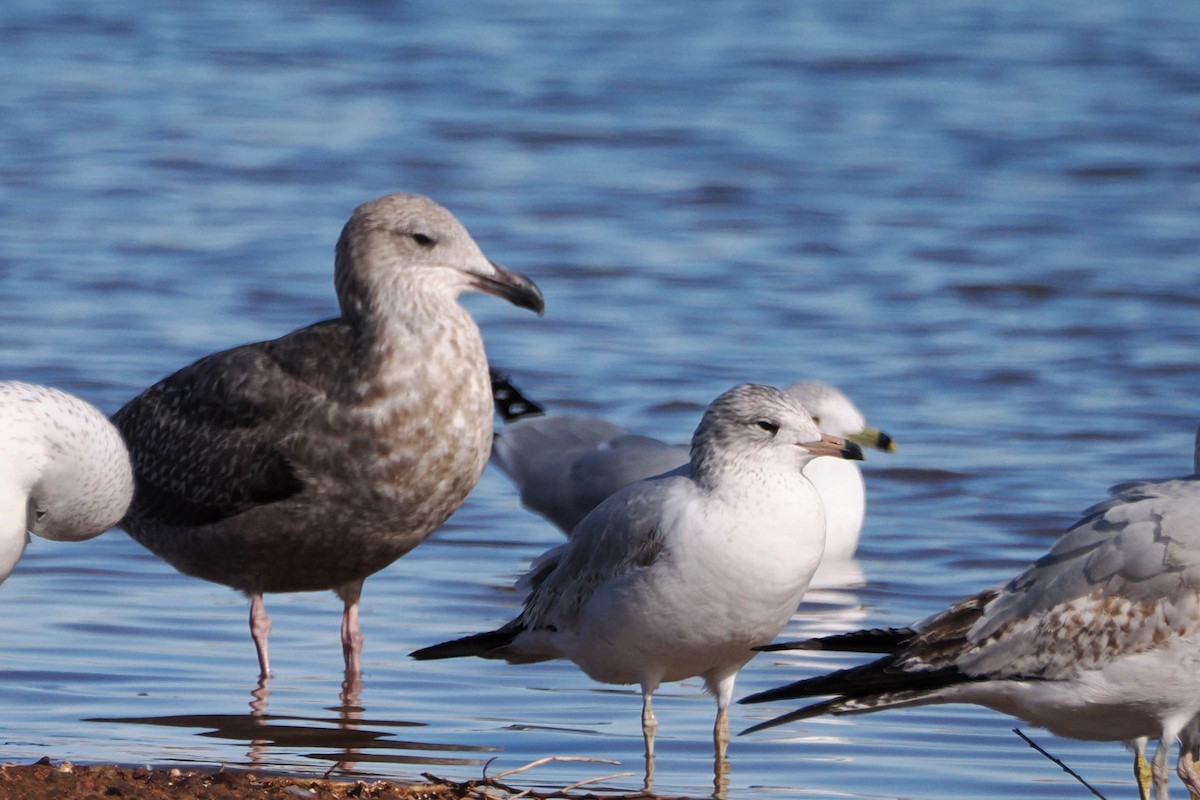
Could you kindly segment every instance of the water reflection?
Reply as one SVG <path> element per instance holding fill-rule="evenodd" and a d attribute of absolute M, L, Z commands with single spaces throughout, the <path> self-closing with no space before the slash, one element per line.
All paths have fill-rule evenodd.
<path fill-rule="evenodd" d="M 393 739 L 396 728 L 425 728 L 425 722 L 371 719 L 359 702 L 362 686 L 361 677 L 347 678 L 343 684 L 338 705 L 329 707 L 332 716 L 313 716 L 273 715 L 269 713 L 270 678 L 262 678 L 250 693 L 249 714 L 191 714 L 138 717 L 84 719 L 89 722 L 201 729 L 195 735 L 248 744 L 245 765 L 253 767 L 278 767 L 273 751 L 283 749 L 301 753 L 303 758 L 329 764 L 325 777 L 360 775 L 358 763 L 484 766 L 488 759 L 437 755 L 443 753 L 483 753 L 499 751 L 497 747 L 412 741 Z"/>
<path fill-rule="evenodd" d="M 714 758 L 713 795 L 714 800 L 726 800 L 729 792 L 732 767 L 730 760 L 726 756 L 726 748 L 722 746 L 717 749 Z M 726 745 L 729 737 L 726 737 Z"/>

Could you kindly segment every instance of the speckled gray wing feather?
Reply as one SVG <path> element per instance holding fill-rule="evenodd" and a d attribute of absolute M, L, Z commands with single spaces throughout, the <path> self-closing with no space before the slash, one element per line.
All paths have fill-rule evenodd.
<path fill-rule="evenodd" d="M 1200 485 L 1195 477 L 1154 483 L 1125 484 L 1119 494 L 1089 509 L 1046 555 L 1008 584 L 984 609 L 967 633 L 967 645 L 954 660 L 968 674 L 1060 678 L 1090 668 L 1117 655 L 1144 651 L 1171 635 L 1184 635 L 1194 629 L 1200 582 Z M 931 643 L 942 637 L 944 624 L 936 618 L 923 626 L 922 640 Z M 920 661 L 926 659 L 919 646 L 909 653 Z"/>
<path fill-rule="evenodd" d="M 1180 584 L 1179 570 L 1200 564 L 1200 482 L 1195 477 L 1154 483 L 1136 482 L 1114 487 L 1119 493 L 1085 511 L 1084 516 L 1057 541 L 1048 553 L 1008 584 L 972 635 L 985 637 L 1013 618 L 1039 613 L 1098 589 L 1134 600 L 1154 599 L 1170 595 L 1171 588 Z"/>
<path fill-rule="evenodd" d="M 301 426 L 304 417 L 327 401 L 329 386 L 312 382 L 331 372 L 330 364 L 349 347 L 349 332 L 339 321 L 329 321 L 310 326 L 277 340 L 250 344 L 207 356 L 152 386 L 117 412 L 113 418 L 133 453 L 136 482 L 135 502 L 126 517 L 126 527 L 137 528 L 142 524 L 198 526 L 213 523 L 257 506 L 280 501 L 299 493 L 305 485 L 286 455 L 288 440 Z"/>

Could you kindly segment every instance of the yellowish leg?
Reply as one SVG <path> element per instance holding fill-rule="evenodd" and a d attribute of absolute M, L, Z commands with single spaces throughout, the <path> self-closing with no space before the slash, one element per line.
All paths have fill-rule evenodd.
<path fill-rule="evenodd" d="M 728 710 L 725 708 L 719 708 L 717 714 L 713 732 L 714 742 L 714 751 L 716 758 L 719 762 L 725 761 L 727 757 L 727 750 L 730 739 L 728 719 Z"/>
<path fill-rule="evenodd" d="M 1148 741 L 1146 737 L 1141 737 L 1134 742 L 1135 757 L 1133 769 L 1138 788 L 1140 800 L 1151 800 L 1152 769 L 1149 761 L 1146 756 Z"/>
<path fill-rule="evenodd" d="M 727 752 L 730 741 L 728 709 L 732 699 L 736 673 L 715 681 L 710 677 L 706 677 L 706 684 L 717 700 L 717 713 L 713 731 L 714 745 L 714 800 L 725 800 L 728 795 L 731 768 L 727 756 Z"/>
<path fill-rule="evenodd" d="M 727 751 L 730 740 L 728 717 L 728 711 L 726 707 L 719 707 L 714 728 L 714 800 L 723 800 L 727 798 L 730 779 L 730 763 L 727 757 Z"/>

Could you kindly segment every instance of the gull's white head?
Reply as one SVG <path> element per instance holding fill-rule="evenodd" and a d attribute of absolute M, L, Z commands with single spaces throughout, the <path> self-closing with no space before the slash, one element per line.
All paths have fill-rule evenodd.
<path fill-rule="evenodd" d="M 821 432 L 804 406 L 780 390 L 769 386 L 743 383 L 727 391 L 709 405 L 693 437 L 691 453 L 694 470 L 710 470 L 719 465 L 749 458 L 778 464 L 786 468 L 798 468 L 817 456 L 830 456 L 858 460 L 862 459 L 862 452 L 857 444 Z"/>
<path fill-rule="evenodd" d="M 8 575 L 24 550 L 28 532 L 54 540 L 81 540 L 96 536 L 118 523 L 132 499 L 134 480 L 127 451 L 118 431 L 99 410 L 76 397 L 51 388 L 10 381 L 0 383 L 0 543 L 0 581 Z"/>
<path fill-rule="evenodd" d="M 854 441 L 863 446 L 893 452 L 897 449 L 895 442 L 888 434 L 868 426 L 864 415 L 844 392 L 829 384 L 819 381 L 803 381 L 791 385 L 785 390 L 788 395 L 800 402 L 812 417 L 814 422 L 822 432 Z"/>

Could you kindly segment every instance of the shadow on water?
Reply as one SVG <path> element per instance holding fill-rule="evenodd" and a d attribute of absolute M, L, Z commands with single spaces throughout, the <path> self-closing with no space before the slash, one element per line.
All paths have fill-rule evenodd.
<path fill-rule="evenodd" d="M 279 768 L 278 757 L 286 750 L 287 754 L 330 764 L 325 776 L 340 774 L 360 774 L 359 763 L 374 763 L 473 766 L 486 765 L 487 759 L 445 755 L 439 753 L 487 753 L 502 750 L 494 747 L 408 741 L 390 738 L 396 728 L 426 727 L 424 722 L 374 719 L 365 716 L 366 710 L 359 702 L 362 681 L 345 681 L 338 705 L 327 708 L 334 714 L 327 716 L 273 715 L 267 712 L 270 695 L 269 679 L 262 679 L 251 693 L 250 714 L 195 714 L 116 718 L 90 718 L 83 721 L 90 722 L 201 729 L 196 735 L 244 743 L 250 748 L 246 751 L 247 766 Z"/>

